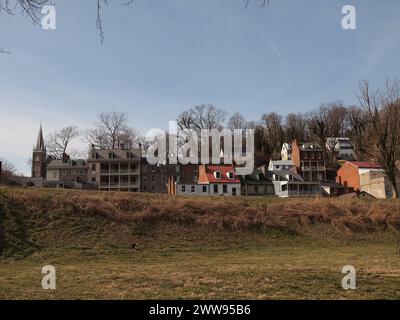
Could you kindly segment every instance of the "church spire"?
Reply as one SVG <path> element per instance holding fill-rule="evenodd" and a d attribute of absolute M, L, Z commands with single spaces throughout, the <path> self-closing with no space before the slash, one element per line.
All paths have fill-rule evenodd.
<path fill-rule="evenodd" d="M 35 145 L 34 151 L 45 151 L 45 147 L 42 128 L 42 124 L 41 122 L 39 132 L 38 134 L 36 146 Z"/>

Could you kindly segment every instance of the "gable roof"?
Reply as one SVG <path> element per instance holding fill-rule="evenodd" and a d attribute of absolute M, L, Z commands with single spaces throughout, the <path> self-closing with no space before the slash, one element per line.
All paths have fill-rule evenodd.
<path fill-rule="evenodd" d="M 203 181 L 203 183 L 234 183 L 240 183 L 240 180 L 237 175 L 234 169 L 233 165 L 206 165 L 205 168 L 205 177 L 207 181 Z M 214 174 L 214 173 L 218 171 L 221 172 L 221 179 L 217 179 Z M 227 175 L 228 172 L 232 172 L 234 173 L 234 177 L 233 179 L 229 179 Z"/>
<path fill-rule="evenodd" d="M 52 160 L 48 163 L 47 168 L 51 168 L 56 169 L 61 168 L 76 168 L 74 167 L 84 168 L 88 167 L 86 160 L 80 159 L 73 159 L 75 160 L 70 160 L 66 162 L 65 162 L 61 160 Z"/>
<path fill-rule="evenodd" d="M 359 168 L 376 169 L 383 169 L 383 167 L 379 164 L 370 162 L 354 161 L 347 161 L 351 164 Z"/>
<path fill-rule="evenodd" d="M 244 183 L 252 185 L 258 185 L 273 184 L 272 181 L 272 176 L 268 171 L 269 176 L 267 177 L 261 170 L 255 169 L 252 173 L 252 174 L 244 176 L 240 176 L 240 179 L 242 183 Z"/>
<path fill-rule="evenodd" d="M 285 180 L 283 181 L 288 181 L 287 176 L 291 175 L 295 181 L 304 181 L 304 179 L 300 176 L 302 175 L 297 174 L 295 171 L 291 170 L 272 170 L 271 173 L 279 176 Z"/>
<path fill-rule="evenodd" d="M 270 160 L 270 166 L 271 164 L 276 166 L 277 165 L 290 166 L 294 166 L 294 164 L 292 160 Z"/>

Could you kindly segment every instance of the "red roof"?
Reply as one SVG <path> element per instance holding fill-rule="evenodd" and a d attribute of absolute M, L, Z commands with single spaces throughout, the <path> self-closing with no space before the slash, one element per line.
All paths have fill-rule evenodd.
<path fill-rule="evenodd" d="M 380 164 L 368 162 L 354 161 L 349 161 L 350 163 L 359 168 L 379 169 L 381 169 L 383 168 Z"/>
<path fill-rule="evenodd" d="M 240 183 L 240 179 L 238 177 L 234 169 L 233 165 L 206 165 L 205 173 L 209 183 Z M 214 174 L 214 173 L 218 171 L 221 172 L 221 179 L 217 179 Z M 233 179 L 229 179 L 227 174 L 230 172 L 234 172 L 234 177 Z"/>

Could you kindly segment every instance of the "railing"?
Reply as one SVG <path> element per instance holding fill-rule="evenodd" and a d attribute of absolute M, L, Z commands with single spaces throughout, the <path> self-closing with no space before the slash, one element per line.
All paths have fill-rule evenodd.
<path fill-rule="evenodd" d="M 304 166 L 300 168 L 303 170 L 301 171 L 325 171 L 326 169 L 326 167 L 320 166 Z"/>
<path fill-rule="evenodd" d="M 135 170 L 101 170 L 101 175 L 135 175 L 139 174 L 139 170 L 137 169 Z"/>
<path fill-rule="evenodd" d="M 136 183 L 137 184 L 122 183 L 124 184 L 101 184 L 100 187 L 103 188 L 137 188 L 140 186 Z"/>

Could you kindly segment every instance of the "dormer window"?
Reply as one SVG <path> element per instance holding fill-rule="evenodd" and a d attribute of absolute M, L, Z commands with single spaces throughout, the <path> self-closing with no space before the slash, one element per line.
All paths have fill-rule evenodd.
<path fill-rule="evenodd" d="M 91 155 L 92 160 L 93 159 L 97 159 L 97 153 L 95 152 L 94 151 Z"/>
<path fill-rule="evenodd" d="M 214 174 L 215 178 L 217 179 L 221 179 L 221 172 L 219 171 L 215 171 Z"/>
<path fill-rule="evenodd" d="M 113 152 L 109 152 L 109 159 L 113 159 L 114 157 L 114 153 Z"/>
<path fill-rule="evenodd" d="M 227 175 L 228 179 L 229 179 L 233 180 L 234 178 L 234 173 L 232 172 L 228 172 Z"/>

